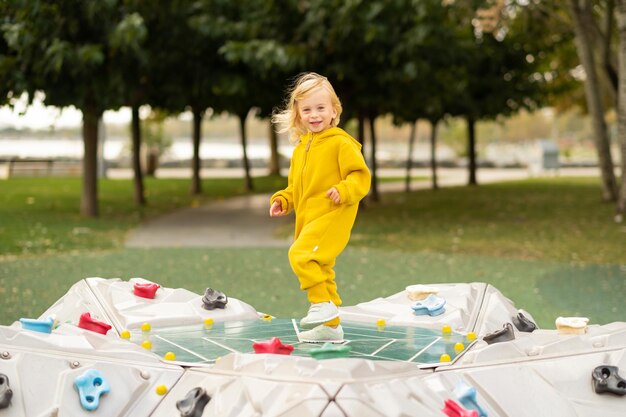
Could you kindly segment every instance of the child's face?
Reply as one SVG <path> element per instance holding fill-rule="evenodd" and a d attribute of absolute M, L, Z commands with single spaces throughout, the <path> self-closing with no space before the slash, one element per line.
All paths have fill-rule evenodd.
<path fill-rule="evenodd" d="M 336 117 L 337 113 L 332 105 L 330 93 L 325 88 L 317 88 L 311 92 L 297 103 L 299 117 L 303 126 L 312 132 L 317 133 L 321 132 L 331 127 L 332 120 Z"/>

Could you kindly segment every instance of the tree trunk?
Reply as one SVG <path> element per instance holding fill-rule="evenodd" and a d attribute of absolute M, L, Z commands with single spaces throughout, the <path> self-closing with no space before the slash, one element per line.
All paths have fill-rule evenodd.
<path fill-rule="evenodd" d="M 620 81 L 619 79 L 618 106 L 618 139 L 620 147 L 621 163 L 621 184 L 617 206 L 618 214 L 617 220 L 621 222 L 626 212 L 626 0 L 618 0 L 617 16 L 617 20 L 619 39 L 619 49 L 618 53 L 619 71 Z"/>
<path fill-rule="evenodd" d="M 274 126 L 271 121 L 267 124 L 269 125 L 270 149 L 269 172 L 269 176 L 280 176 L 280 158 L 278 150 L 278 136 Z"/>
<path fill-rule="evenodd" d="M 586 75 L 584 83 L 587 104 L 591 115 L 596 149 L 601 173 L 603 190 L 602 194 L 605 201 L 617 201 L 617 186 L 610 149 L 610 145 L 601 98 L 600 88 L 592 46 L 589 36 L 593 29 L 593 13 L 590 2 L 586 0 L 569 0 L 570 7 L 573 17 L 576 47 L 580 61 L 584 68 Z"/>
<path fill-rule="evenodd" d="M 201 164 L 199 152 L 200 152 L 201 134 L 201 128 L 204 111 L 196 108 L 192 108 L 193 116 L 193 129 L 192 136 L 193 144 L 192 167 L 192 174 L 191 195 L 197 195 L 201 194 L 201 181 L 200 174 Z"/>
<path fill-rule="evenodd" d="M 146 203 L 144 190 L 143 177 L 141 166 L 141 131 L 139 111 L 139 105 L 132 105 L 131 112 L 132 116 L 131 123 L 132 149 L 132 161 L 134 176 L 134 196 L 135 204 L 139 206 L 144 206 Z"/>
<path fill-rule="evenodd" d="M 614 61 L 614 53 L 612 52 L 611 45 L 613 37 L 613 31 L 615 10 L 615 4 L 613 0 L 609 0 L 606 5 L 606 10 L 603 17 L 604 20 L 601 34 L 601 45 L 600 49 L 603 63 L 603 67 L 609 82 L 613 93 L 616 104 L 618 104 L 619 75 L 617 66 Z"/>
<path fill-rule="evenodd" d="M 83 124 L 82 129 L 84 150 L 83 163 L 83 189 L 81 201 L 81 215 L 89 217 L 98 217 L 98 179 L 97 172 L 98 150 L 98 123 L 100 115 L 94 106 L 87 105 L 82 109 L 83 117 Z"/>
<path fill-rule="evenodd" d="M 371 197 L 373 201 L 380 201 L 377 184 L 378 183 L 377 178 L 376 148 L 375 124 L 376 116 L 370 116 L 369 118 L 370 134 L 372 151 L 371 164 L 371 172 L 372 176 L 371 189 Z"/>
<path fill-rule="evenodd" d="M 418 119 L 416 119 L 411 125 L 409 138 L 408 145 L 408 151 L 406 168 L 405 187 L 405 192 L 410 192 L 411 175 L 412 163 L 413 162 L 412 158 L 414 149 L 414 145 L 416 136 Z"/>
<path fill-rule="evenodd" d="M 468 171 L 469 176 L 468 185 L 478 185 L 476 173 L 477 169 L 476 156 L 476 149 L 475 126 L 475 120 L 471 117 L 467 117 L 468 137 L 468 147 L 467 151 L 468 155 Z"/>
<path fill-rule="evenodd" d="M 433 190 L 437 190 L 438 188 L 437 166 L 436 153 L 436 147 L 437 129 L 438 123 L 437 121 L 433 122 L 431 120 L 431 133 L 430 137 L 431 157 L 431 166 L 432 188 Z"/>
<path fill-rule="evenodd" d="M 360 112 L 357 118 L 357 135 L 358 135 L 357 139 L 361 144 L 362 148 L 360 149 L 365 157 L 365 117 Z"/>
<path fill-rule="evenodd" d="M 250 166 L 247 154 L 247 143 L 246 126 L 247 112 L 243 114 L 239 114 L 240 135 L 243 154 L 243 164 L 245 180 L 245 191 L 253 191 L 253 186 L 252 181 L 250 173 Z"/>

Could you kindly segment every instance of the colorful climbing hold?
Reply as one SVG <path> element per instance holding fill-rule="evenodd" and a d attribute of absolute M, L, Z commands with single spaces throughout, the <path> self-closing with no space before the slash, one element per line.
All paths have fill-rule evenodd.
<path fill-rule="evenodd" d="M 168 391 L 168 388 L 164 385 L 158 385 L 155 390 L 157 394 L 157 395 L 161 396 L 165 395 Z"/>
<path fill-rule="evenodd" d="M 228 303 L 228 299 L 226 295 L 222 292 L 211 288 L 206 288 L 204 295 L 202 299 L 203 304 L 202 307 L 207 310 L 212 310 L 216 308 L 224 309 Z"/>
<path fill-rule="evenodd" d="M 79 320 L 78 327 L 84 329 L 95 332 L 101 334 L 105 334 L 113 327 L 106 323 L 96 320 L 92 318 L 89 312 L 86 312 L 81 315 Z"/>
<path fill-rule="evenodd" d="M 348 357 L 351 350 L 351 346 L 347 345 L 335 344 L 328 342 L 323 344 L 320 348 L 311 349 L 309 352 L 310 356 L 318 360 L 323 359 L 327 359 Z"/>
<path fill-rule="evenodd" d="M 173 361 L 176 360 L 176 354 L 170 351 L 164 354 L 164 359 L 169 361 Z"/>
<path fill-rule="evenodd" d="M 291 345 L 287 344 L 283 344 L 278 337 L 274 337 L 268 340 L 254 343 L 252 344 L 255 353 L 260 354 L 264 353 L 277 354 L 289 355 L 295 348 Z"/>
<path fill-rule="evenodd" d="M 445 353 L 440 356 L 440 362 L 451 362 L 451 358 L 449 354 Z"/>
<path fill-rule="evenodd" d="M 102 374 L 97 369 L 88 369 L 86 372 L 76 378 L 74 382 L 74 387 L 77 389 L 81 405 L 86 411 L 95 411 L 99 406 L 100 396 L 107 394 L 110 390 L 110 386 Z"/>
<path fill-rule="evenodd" d="M 144 340 L 141 344 L 142 347 L 148 350 L 151 350 L 152 348 L 152 342 L 149 340 Z"/>
<path fill-rule="evenodd" d="M 151 326 L 148 322 L 144 322 L 141 326 L 142 333 L 143 332 L 147 332 L 151 331 Z"/>
<path fill-rule="evenodd" d="M 28 330 L 44 333 L 51 333 L 53 328 L 54 323 L 54 319 L 51 315 L 45 319 L 40 319 L 20 318 L 19 320 L 21 324 L 23 329 Z"/>
<path fill-rule="evenodd" d="M 180 412 L 180 416 L 191 417 L 201 417 L 203 414 L 204 408 L 211 398 L 206 392 L 204 388 L 196 387 L 189 391 L 182 400 L 178 400 L 176 403 L 176 407 Z"/>
<path fill-rule="evenodd" d="M 444 401 L 444 408 L 441 410 L 449 417 L 478 417 L 478 412 L 475 410 L 467 410 L 453 400 L 448 399 Z"/>
<path fill-rule="evenodd" d="M 446 302 L 444 298 L 438 296 L 430 293 L 426 299 L 414 302 L 411 307 L 416 315 L 422 315 L 437 316 L 443 314 L 445 311 L 445 306 Z"/>
<path fill-rule="evenodd" d="M 150 283 L 135 283 L 133 289 L 134 295 L 144 298 L 152 299 L 155 297 L 156 291 L 160 288 L 160 284 Z"/>
<path fill-rule="evenodd" d="M 9 378 L 4 374 L 0 373 L 0 409 L 3 409 L 9 407 L 13 394 L 13 392 L 9 384 Z"/>
<path fill-rule="evenodd" d="M 626 379 L 623 379 L 619 374 L 619 370 L 618 366 L 602 365 L 597 367 L 596 367 L 592 373 L 592 380 L 595 392 L 599 394 L 604 393 L 611 393 L 620 396 L 626 395 Z"/>
<path fill-rule="evenodd" d="M 492 344 L 514 340 L 515 338 L 515 334 L 513 329 L 513 325 L 510 323 L 505 323 L 502 329 L 493 332 L 483 337 L 483 340 L 488 344 Z"/>
<path fill-rule="evenodd" d="M 475 388 L 467 384 L 463 381 L 459 380 L 453 392 L 457 399 L 458 399 L 462 406 L 469 410 L 476 410 L 479 417 L 488 417 L 486 410 L 478 403 L 477 398 L 477 393 Z"/>
<path fill-rule="evenodd" d="M 123 339 L 130 339 L 131 335 L 131 334 L 128 330 L 124 330 L 120 333 L 120 337 Z"/>

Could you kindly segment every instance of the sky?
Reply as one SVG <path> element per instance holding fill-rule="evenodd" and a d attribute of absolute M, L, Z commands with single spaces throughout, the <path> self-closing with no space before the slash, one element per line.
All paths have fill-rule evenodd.
<path fill-rule="evenodd" d="M 57 128 L 80 127 L 82 122 L 82 113 L 73 106 L 62 109 L 55 107 L 43 105 L 42 96 L 36 96 L 32 104 L 28 107 L 25 97 L 15 100 L 13 109 L 9 106 L 0 106 L 0 129 L 8 128 L 42 130 L 48 130 L 52 127 Z M 118 111 L 108 111 L 104 113 L 104 119 L 105 123 L 117 124 L 130 122 L 131 116 L 131 112 L 129 108 L 123 108 Z"/>

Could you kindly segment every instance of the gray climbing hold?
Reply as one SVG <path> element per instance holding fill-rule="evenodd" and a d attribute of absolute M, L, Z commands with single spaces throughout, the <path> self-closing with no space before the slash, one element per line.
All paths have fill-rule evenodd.
<path fill-rule="evenodd" d="M 200 387 L 195 387 L 186 394 L 185 398 L 176 402 L 176 406 L 180 413 L 180 417 L 201 417 L 206 405 L 211 399 L 204 389 Z"/>
<path fill-rule="evenodd" d="M 626 395 L 626 380 L 619 376 L 619 368 L 615 366 L 602 365 L 595 368 L 592 374 L 592 378 L 595 392 L 599 394 L 604 393 L 610 393 L 621 396 Z"/>
<path fill-rule="evenodd" d="M 498 330 L 483 337 L 483 340 L 489 344 L 491 344 L 514 340 L 515 336 L 512 323 L 505 323 L 502 329 Z"/>
<path fill-rule="evenodd" d="M 0 374 L 0 409 L 3 409 L 9 407 L 12 397 L 13 393 L 9 385 L 9 381 L 8 377 L 4 374 Z"/>
<path fill-rule="evenodd" d="M 535 323 L 527 317 L 520 311 L 516 316 L 512 317 L 513 323 L 518 330 L 522 332 L 528 332 L 530 333 L 537 329 L 537 327 Z"/>
<path fill-rule="evenodd" d="M 221 309 L 225 308 L 226 304 L 227 304 L 228 300 L 227 296 L 222 292 L 211 288 L 206 288 L 205 293 L 202 299 L 203 304 L 203 308 L 208 310 L 212 310 L 216 308 L 221 308 Z"/>

